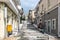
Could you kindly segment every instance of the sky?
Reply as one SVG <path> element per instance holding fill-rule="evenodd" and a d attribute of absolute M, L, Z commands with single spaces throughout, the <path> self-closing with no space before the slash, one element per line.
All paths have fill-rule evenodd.
<path fill-rule="evenodd" d="M 40 0 L 20 0 L 21 4 L 22 9 L 23 8 L 25 16 L 27 13 L 28 15 L 28 13 L 30 9 L 34 9 L 39 1 Z"/>

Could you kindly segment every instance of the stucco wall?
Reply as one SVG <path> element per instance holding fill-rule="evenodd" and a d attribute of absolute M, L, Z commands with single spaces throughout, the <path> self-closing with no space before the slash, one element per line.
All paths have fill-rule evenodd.
<path fill-rule="evenodd" d="M 51 11 L 49 13 L 45 14 L 45 16 L 42 16 L 42 21 L 44 25 L 44 20 L 51 20 L 51 26 L 52 26 L 52 19 L 56 19 L 56 30 L 53 30 L 51 29 L 51 33 L 56 34 L 57 35 L 58 34 L 58 8 L 55 9 Z M 51 28 L 52 28 L 52 27 Z"/>
<path fill-rule="evenodd" d="M 4 4 L 2 3 L 0 3 L 0 39 L 4 38 L 5 34 L 4 35 L 5 31 L 4 32 L 5 29 L 4 18 Z"/>
<path fill-rule="evenodd" d="M 57 6 L 58 2 L 58 0 L 49 0 L 50 4 L 49 8 L 48 5 L 48 3 L 49 5 L 48 0 L 42 0 L 39 6 L 39 11 L 41 14 L 42 10 L 42 4 L 43 6 L 43 11 L 44 9 L 46 13 L 47 12 L 51 10 L 53 10 L 53 8 L 55 8 Z M 41 15 L 40 14 L 40 16 L 41 16 Z"/>

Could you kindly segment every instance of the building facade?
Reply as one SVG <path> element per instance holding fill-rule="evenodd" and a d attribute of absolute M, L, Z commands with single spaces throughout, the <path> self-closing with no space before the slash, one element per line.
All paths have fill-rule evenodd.
<path fill-rule="evenodd" d="M 34 10 L 35 10 L 35 14 L 34 12 L 35 18 L 35 24 L 38 25 L 40 21 L 40 19 L 39 8 L 40 0 L 37 5 Z M 38 20 L 37 21 L 37 19 L 38 19 Z"/>
<path fill-rule="evenodd" d="M 44 23 L 45 28 L 45 32 L 50 34 L 55 35 L 59 37 L 60 37 L 60 15 L 59 17 L 60 13 L 59 11 L 60 9 L 60 0 L 41 0 L 39 5 L 39 9 L 40 17 L 42 21 L 43 25 Z"/>
<path fill-rule="evenodd" d="M 35 18 L 35 14 L 34 16 L 35 11 L 33 10 L 29 10 L 29 16 L 28 14 L 30 22 L 34 22 Z"/>
<path fill-rule="evenodd" d="M 28 19 L 31 23 L 31 19 L 32 15 L 31 17 L 32 10 L 29 10 Z"/>
<path fill-rule="evenodd" d="M 11 25 L 12 27 L 12 35 L 16 35 L 18 32 L 19 21 L 18 16 L 20 14 L 18 10 L 17 5 L 20 5 L 18 4 L 14 4 L 18 1 L 16 0 L 0 0 L 0 39 L 2 39 L 8 36 L 7 27 L 7 25 Z M 20 1 L 17 2 L 20 3 Z M 17 32 L 16 33 L 16 31 L 17 31 Z"/>

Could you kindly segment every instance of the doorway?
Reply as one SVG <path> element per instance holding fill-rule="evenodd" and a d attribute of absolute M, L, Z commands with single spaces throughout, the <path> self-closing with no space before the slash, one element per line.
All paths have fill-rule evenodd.
<path fill-rule="evenodd" d="M 51 20 L 48 20 L 48 33 L 51 33 Z"/>

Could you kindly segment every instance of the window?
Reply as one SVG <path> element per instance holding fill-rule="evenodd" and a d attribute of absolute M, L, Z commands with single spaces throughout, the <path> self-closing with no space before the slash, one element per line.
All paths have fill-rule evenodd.
<path fill-rule="evenodd" d="M 40 5 L 40 0 L 39 3 Z"/>
<path fill-rule="evenodd" d="M 43 10 L 43 3 L 42 5 L 42 12 Z"/>
<path fill-rule="evenodd" d="M 37 7 L 37 13 L 39 11 L 39 7 Z"/>
<path fill-rule="evenodd" d="M 40 14 L 43 15 L 43 13 Z"/>
<path fill-rule="evenodd" d="M 48 32 L 51 33 L 51 20 L 48 20 Z"/>
<path fill-rule="evenodd" d="M 50 5 L 50 0 L 48 0 L 48 8 Z"/>
<path fill-rule="evenodd" d="M 45 23 L 45 32 L 48 32 L 48 21 L 46 19 L 44 23 Z"/>
<path fill-rule="evenodd" d="M 52 19 L 52 29 L 54 29 L 55 31 L 56 27 L 56 19 Z"/>

